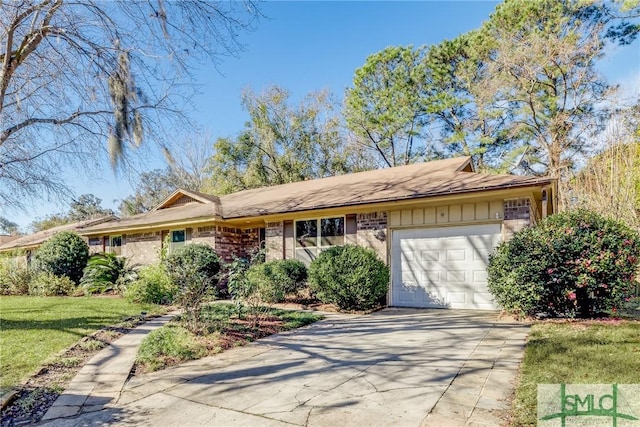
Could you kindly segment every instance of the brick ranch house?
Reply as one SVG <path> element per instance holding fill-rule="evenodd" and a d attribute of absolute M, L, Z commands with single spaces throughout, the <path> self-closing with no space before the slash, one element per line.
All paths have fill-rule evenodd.
<path fill-rule="evenodd" d="M 370 248 L 392 269 L 388 301 L 391 306 L 495 309 L 486 286 L 488 255 L 499 242 L 510 238 L 513 233 L 554 212 L 555 180 L 548 178 L 476 173 L 470 157 L 462 157 L 242 191 L 221 197 L 178 189 L 150 212 L 100 223 L 77 230 L 87 239 L 91 252 L 113 252 L 130 258 L 133 262 L 146 264 L 158 261 L 163 242 L 168 242 L 169 250 L 190 243 L 204 243 L 212 246 L 226 262 L 234 256 L 245 256 L 262 246 L 266 248 L 267 260 L 296 258 L 308 263 L 325 247 L 350 243 Z"/>

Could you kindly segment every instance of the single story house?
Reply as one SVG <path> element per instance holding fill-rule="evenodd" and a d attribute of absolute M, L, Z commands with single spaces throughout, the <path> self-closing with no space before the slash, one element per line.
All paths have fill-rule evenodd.
<path fill-rule="evenodd" d="M 226 262 L 237 256 L 243 257 L 263 246 L 268 260 L 294 258 L 309 263 L 323 248 L 350 243 L 373 249 L 391 268 L 389 306 L 495 309 L 487 287 L 487 256 L 500 241 L 508 239 L 515 232 L 556 211 L 555 182 L 552 178 L 476 173 L 468 156 L 242 191 L 221 197 L 178 189 L 151 212 L 92 225 L 79 232 L 87 238 L 92 252 L 110 251 L 129 257 L 133 262 L 150 263 L 158 261 L 164 241 L 168 250 L 189 243 L 205 243 L 213 247 Z"/>
<path fill-rule="evenodd" d="M 461 157 L 254 189 L 218 196 L 178 189 L 150 212 L 123 218 L 114 218 L 76 230 L 86 238 L 92 252 L 111 252 L 128 257 L 135 263 L 152 263 L 158 261 L 162 249 L 169 250 L 190 243 L 204 243 L 212 246 L 226 262 L 235 256 L 244 257 L 261 247 L 265 248 L 267 260 L 295 258 L 308 263 L 322 250 L 333 245 L 354 244 L 373 249 L 391 269 L 391 280 L 388 301 L 390 306 L 495 309 L 487 287 L 487 257 L 499 242 L 508 239 L 515 232 L 556 211 L 556 181 L 547 177 L 496 175 L 475 172 L 471 158 Z"/>

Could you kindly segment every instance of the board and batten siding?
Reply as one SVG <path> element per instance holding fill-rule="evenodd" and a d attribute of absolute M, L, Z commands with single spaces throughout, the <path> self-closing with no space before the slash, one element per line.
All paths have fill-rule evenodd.
<path fill-rule="evenodd" d="M 403 227 L 465 223 L 501 220 L 504 216 L 504 207 L 503 200 L 499 200 L 478 202 L 471 203 L 446 205 L 389 211 L 389 227 Z"/>

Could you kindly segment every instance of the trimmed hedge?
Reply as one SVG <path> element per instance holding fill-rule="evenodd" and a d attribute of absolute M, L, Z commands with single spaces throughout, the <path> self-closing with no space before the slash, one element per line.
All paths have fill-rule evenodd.
<path fill-rule="evenodd" d="M 281 282 L 286 294 L 292 294 L 301 290 L 306 284 L 308 277 L 308 271 L 306 266 L 302 261 L 295 259 L 286 259 L 284 260 L 277 260 L 269 262 L 273 265 L 272 270 Z"/>
<path fill-rule="evenodd" d="M 323 302 L 336 304 L 341 310 L 366 310 L 374 308 L 382 303 L 389 287 L 389 269 L 377 256 L 373 250 L 353 245 L 332 247 L 320 253 L 318 257 L 313 260 L 309 268 L 309 283 L 311 291 Z"/>
<path fill-rule="evenodd" d="M 640 235 L 619 221 L 606 218 L 594 212 L 585 209 L 561 213 L 548 217 L 539 224 L 516 233 L 510 241 L 502 243 L 490 257 L 488 285 L 498 304 L 509 313 L 525 316 L 543 313 L 555 316 L 572 317 L 577 315 L 590 316 L 622 307 L 628 299 L 632 298 L 635 291 L 634 277 L 638 270 L 640 259 Z"/>
<path fill-rule="evenodd" d="M 307 269 L 303 262 L 293 259 L 275 260 L 251 266 L 246 273 L 246 278 L 249 287 L 259 293 L 262 300 L 268 303 L 273 303 L 282 302 L 287 294 L 292 294 L 297 292 L 305 285 L 307 278 Z"/>
<path fill-rule="evenodd" d="M 87 264 L 89 256 L 89 248 L 86 242 L 76 233 L 67 231 L 63 231 L 56 234 L 42 244 L 35 253 L 34 258 L 34 268 L 38 271 L 51 273 L 57 276 L 66 276 L 77 284 L 83 276 L 83 270 Z"/>
<path fill-rule="evenodd" d="M 215 284 L 217 280 L 217 275 L 220 270 L 221 265 L 221 261 L 214 249 L 207 245 L 203 244 L 189 244 L 172 251 L 164 260 L 164 264 L 169 275 L 177 284 L 183 282 L 185 278 L 194 275 L 198 275 Z"/>

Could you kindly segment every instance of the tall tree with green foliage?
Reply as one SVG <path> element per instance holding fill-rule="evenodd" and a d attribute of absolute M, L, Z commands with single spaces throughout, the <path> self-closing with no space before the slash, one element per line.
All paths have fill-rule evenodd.
<path fill-rule="evenodd" d="M 355 72 L 353 87 L 347 90 L 346 95 L 344 112 L 349 129 L 356 135 L 360 143 L 374 153 L 380 165 L 388 167 L 403 165 L 422 160 L 433 155 L 433 148 L 429 146 L 429 139 L 426 134 L 429 117 L 425 110 L 423 102 L 426 96 L 425 87 L 427 78 L 424 61 L 425 48 L 395 46 L 386 48 L 368 57 L 364 65 Z"/>
<path fill-rule="evenodd" d="M 287 183 L 341 174 L 366 169 L 370 166 L 367 156 L 346 140 L 343 134 L 341 120 L 335 109 L 335 105 L 328 92 L 317 92 L 309 94 L 296 104 L 291 103 L 289 91 L 274 85 L 259 95 L 248 89 L 244 93 L 241 101 L 250 116 L 244 130 L 235 138 L 219 138 L 214 145 L 215 153 L 210 162 L 211 181 L 207 190 L 216 194 L 225 194 L 240 190 Z"/>
<path fill-rule="evenodd" d="M 589 142 L 600 130 L 609 113 L 602 102 L 613 88 L 596 71 L 595 62 L 602 57 L 606 40 L 622 43 L 630 43 L 638 33 L 637 25 L 628 19 L 637 12 L 637 0 L 626 1 L 623 6 L 590 0 L 508 0 L 501 4 L 481 28 L 429 47 L 389 47 L 369 57 L 364 66 L 356 71 L 353 87 L 347 91 L 345 113 L 350 129 L 379 156 L 382 165 L 389 166 L 407 163 L 429 157 L 472 155 L 480 169 L 563 176 L 572 168 L 577 156 L 590 150 Z"/>
<path fill-rule="evenodd" d="M 115 213 L 110 209 L 101 207 L 102 200 L 94 195 L 92 194 L 84 194 L 73 199 L 70 205 L 70 209 L 67 216 L 71 222 L 84 221 L 84 220 L 93 219 L 112 215 Z"/>
<path fill-rule="evenodd" d="M 604 43 L 602 37 L 605 21 L 600 7 L 569 0 L 507 0 L 499 6 L 482 28 L 485 35 L 493 40 L 494 47 L 486 66 L 488 71 L 480 82 L 483 88 L 512 109 L 514 116 L 509 124 L 510 134 L 517 136 L 512 149 L 526 147 L 525 159 L 531 171 L 557 178 L 566 177 L 567 171 L 573 168 L 577 157 L 591 149 L 590 143 L 596 133 L 602 131 L 608 112 L 602 103 L 611 90 L 605 79 L 596 71 L 596 62 L 603 54 Z"/>
<path fill-rule="evenodd" d="M 491 51 L 492 42 L 479 31 L 471 31 L 452 40 L 445 40 L 436 45 L 430 46 L 425 57 L 427 96 L 423 101 L 425 111 L 432 116 L 433 127 L 441 130 L 437 141 L 444 155 L 448 157 L 458 155 L 473 156 L 478 170 L 485 170 L 497 167 L 501 162 L 500 153 L 510 141 L 506 126 L 512 116 L 510 110 L 496 100 L 494 96 L 483 88 L 481 81 L 485 76 L 486 70 L 485 64 Z"/>
<path fill-rule="evenodd" d="M 115 214 L 111 209 L 101 207 L 102 200 L 92 194 L 84 194 L 73 199 L 67 212 L 48 215 L 44 218 L 34 220 L 29 227 L 35 232 L 41 231 L 65 224 L 103 217 Z"/>
<path fill-rule="evenodd" d="M 141 173 L 134 193 L 121 200 L 119 207 L 120 214 L 124 216 L 129 216 L 150 211 L 174 191 L 182 186 L 176 176 L 172 173 L 169 167 L 164 169 L 156 169 Z"/>

